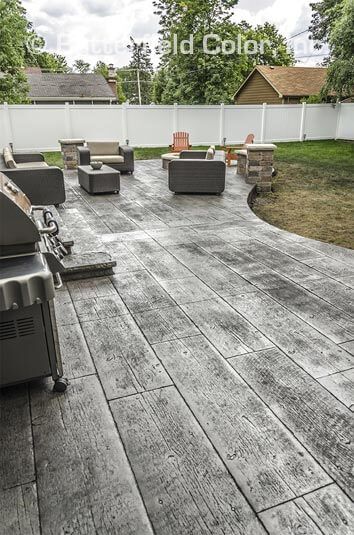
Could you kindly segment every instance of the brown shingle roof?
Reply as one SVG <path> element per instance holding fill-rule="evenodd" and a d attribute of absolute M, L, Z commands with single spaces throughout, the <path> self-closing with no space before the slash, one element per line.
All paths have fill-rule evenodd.
<path fill-rule="evenodd" d="M 80 98 L 114 100 L 115 98 L 111 89 L 104 77 L 99 74 L 85 74 L 71 73 L 67 74 L 57 73 L 35 73 L 26 71 L 29 87 L 29 96 L 33 99 L 49 98 L 60 99 L 82 99 Z"/>
<path fill-rule="evenodd" d="M 267 66 L 259 65 L 255 67 L 273 87 L 281 96 L 307 96 L 319 94 L 325 83 L 327 72 L 327 68 L 315 67 L 297 67 Z M 244 84 L 236 92 L 236 96 Z"/>

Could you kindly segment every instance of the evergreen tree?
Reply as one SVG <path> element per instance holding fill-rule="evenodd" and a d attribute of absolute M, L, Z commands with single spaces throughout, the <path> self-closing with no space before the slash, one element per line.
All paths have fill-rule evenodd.
<path fill-rule="evenodd" d="M 90 70 L 90 64 L 81 59 L 76 59 L 73 66 L 74 71 L 78 73 L 85 74 L 89 72 Z"/>
<path fill-rule="evenodd" d="M 153 68 L 151 57 L 151 50 L 148 44 L 143 42 L 138 43 L 131 36 L 130 43 L 127 47 L 131 53 L 131 58 L 128 66 L 120 69 L 118 71 L 122 86 L 123 91 L 126 98 L 131 104 L 151 104 L 152 90 Z"/>

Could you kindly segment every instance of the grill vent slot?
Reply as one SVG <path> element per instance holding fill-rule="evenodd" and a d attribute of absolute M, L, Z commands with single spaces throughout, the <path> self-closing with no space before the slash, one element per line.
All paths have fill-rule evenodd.
<path fill-rule="evenodd" d="M 4 340 L 14 338 L 18 337 L 17 336 L 16 327 L 14 321 L 7 321 L 5 322 L 0 322 L 0 340 Z"/>
<path fill-rule="evenodd" d="M 29 317 L 25 318 L 22 318 L 17 320 L 18 337 L 22 337 L 31 335 L 35 333 L 35 328 L 34 324 L 33 317 Z"/>
<path fill-rule="evenodd" d="M 33 317 L 27 317 L 25 318 L 21 318 L 15 321 L 11 320 L 11 321 L 0 322 L 0 340 L 4 340 L 28 336 L 35 334 L 35 326 L 34 322 Z"/>

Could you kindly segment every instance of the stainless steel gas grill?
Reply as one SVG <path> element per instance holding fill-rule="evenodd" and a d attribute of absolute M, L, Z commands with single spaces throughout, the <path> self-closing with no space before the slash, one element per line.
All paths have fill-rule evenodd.
<path fill-rule="evenodd" d="M 59 348 L 53 300 L 56 291 L 62 284 L 60 274 L 64 270 L 61 260 L 67 251 L 58 237 L 58 226 L 50 210 L 45 207 L 32 206 L 29 200 L 17 186 L 0 172 L 0 387 L 28 381 L 41 377 L 52 376 L 54 383 L 54 391 L 64 391 L 67 387 L 67 380 L 63 378 L 63 372 Z"/>

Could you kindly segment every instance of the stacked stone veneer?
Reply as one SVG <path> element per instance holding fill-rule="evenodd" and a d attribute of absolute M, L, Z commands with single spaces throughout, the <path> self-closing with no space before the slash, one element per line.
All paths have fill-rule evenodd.
<path fill-rule="evenodd" d="M 76 169 L 78 165 L 78 153 L 77 148 L 84 145 L 85 141 L 84 139 L 61 139 L 59 141 L 61 148 L 61 152 L 64 164 L 64 168 L 68 170 L 72 169 Z"/>
<path fill-rule="evenodd" d="M 274 156 L 274 152 L 277 147 L 273 144 L 249 144 L 245 146 L 247 150 L 246 179 L 246 183 L 256 184 L 256 188 L 258 192 L 267 192 L 271 191 Z"/>
<path fill-rule="evenodd" d="M 247 160 L 248 160 L 247 156 L 247 152 L 246 148 L 241 150 L 237 150 L 236 152 L 237 156 L 237 173 L 245 177 L 247 176 Z"/>

